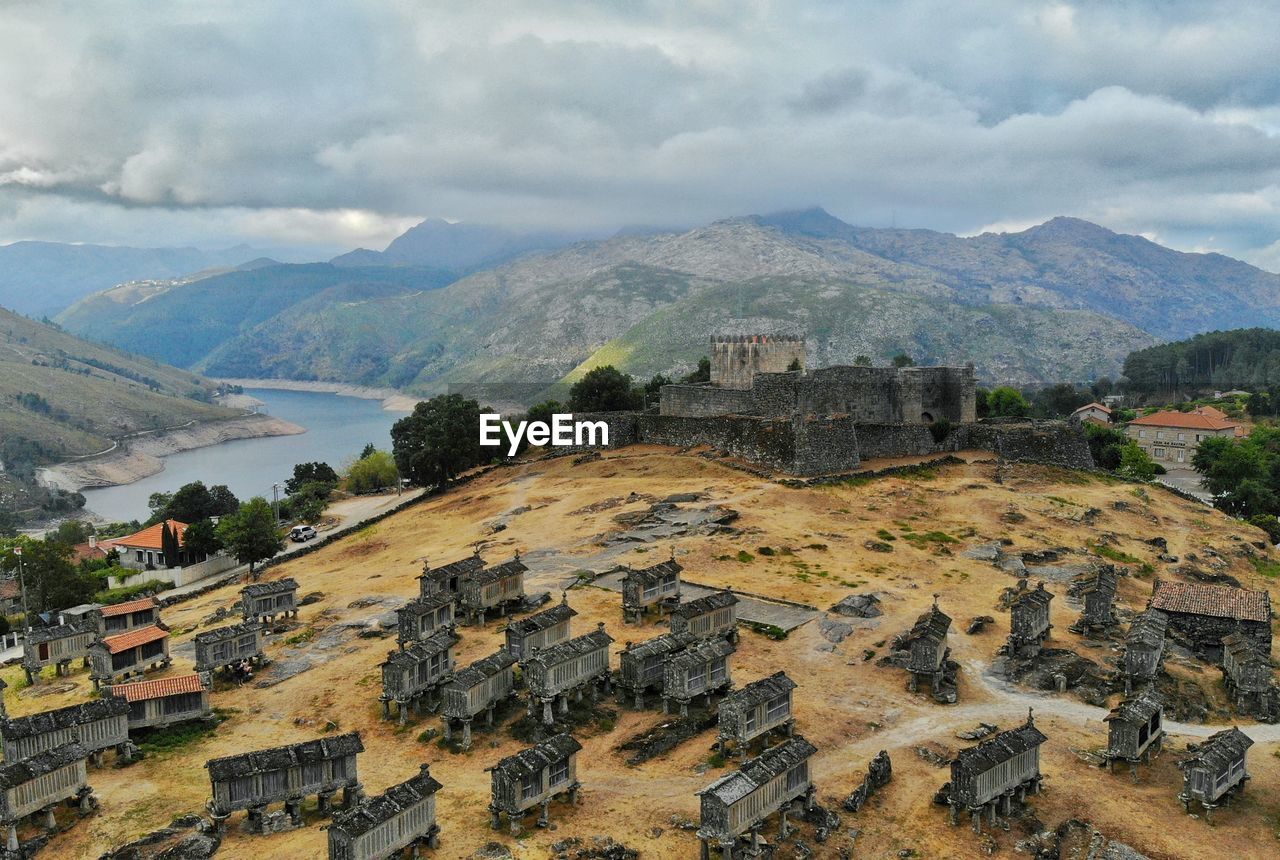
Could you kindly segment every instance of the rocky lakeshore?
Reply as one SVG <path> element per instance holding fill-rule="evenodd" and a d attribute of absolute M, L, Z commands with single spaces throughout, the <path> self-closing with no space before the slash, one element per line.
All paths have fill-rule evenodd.
<path fill-rule="evenodd" d="M 217 381 L 230 385 L 237 385 L 243 388 L 249 388 L 328 393 L 364 399 L 381 401 L 383 408 L 389 411 L 412 411 L 414 407 L 421 399 L 393 389 L 362 386 L 335 382 L 276 379 L 222 378 Z"/>

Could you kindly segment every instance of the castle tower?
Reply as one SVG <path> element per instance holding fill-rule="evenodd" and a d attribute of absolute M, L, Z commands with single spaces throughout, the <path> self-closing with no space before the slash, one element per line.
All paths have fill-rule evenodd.
<path fill-rule="evenodd" d="M 751 389 L 755 373 L 785 372 L 796 362 L 803 370 L 805 363 L 805 341 L 803 337 L 792 335 L 712 335 L 711 340 L 711 360 L 710 380 L 713 385 L 734 389 Z"/>

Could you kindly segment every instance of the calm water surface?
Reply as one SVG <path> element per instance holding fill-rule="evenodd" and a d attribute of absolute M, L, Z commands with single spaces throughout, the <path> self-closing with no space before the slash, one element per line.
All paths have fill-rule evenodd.
<path fill-rule="evenodd" d="M 246 392 L 264 402 L 262 411 L 307 428 L 302 435 L 239 440 L 167 456 L 164 471 L 131 484 L 83 491 L 88 509 L 109 520 L 146 519 L 150 513 L 146 502 L 152 493 L 172 491 L 186 483 L 201 479 L 206 485 L 225 484 L 242 500 L 259 494 L 271 500 L 273 482 L 283 483 L 291 475 L 294 463 L 323 460 L 340 472 L 344 464 L 355 458 L 367 443 L 390 450 L 390 426 L 405 413 L 384 410 L 379 401 L 321 393 L 246 388 Z"/>

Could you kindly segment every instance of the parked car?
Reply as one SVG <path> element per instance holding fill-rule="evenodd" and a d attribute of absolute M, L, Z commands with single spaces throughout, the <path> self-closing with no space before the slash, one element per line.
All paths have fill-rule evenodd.
<path fill-rule="evenodd" d="M 289 537 L 292 542 L 302 543 L 317 537 L 317 531 L 311 526 L 305 524 L 300 526 L 295 526 L 291 529 Z"/>

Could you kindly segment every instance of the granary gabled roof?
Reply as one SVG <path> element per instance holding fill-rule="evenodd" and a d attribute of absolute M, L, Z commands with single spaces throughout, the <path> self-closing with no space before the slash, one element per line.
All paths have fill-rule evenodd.
<path fill-rule="evenodd" d="M 797 685 L 782 670 L 771 675 L 745 685 L 741 689 L 729 693 L 722 701 L 722 706 L 727 703 L 744 707 L 753 707 L 760 703 L 770 701 L 795 689 Z"/>
<path fill-rule="evenodd" d="M 1185 771 L 1192 768 L 1203 766 L 1214 772 L 1220 772 L 1233 762 L 1245 756 L 1246 752 L 1253 745 L 1254 741 L 1236 727 L 1210 735 L 1195 751 L 1178 762 L 1178 767 Z"/>
<path fill-rule="evenodd" d="M 83 618 L 66 624 L 40 628 L 34 628 L 27 632 L 26 638 L 28 645 L 32 645 L 83 634 L 97 632 L 97 624 L 94 618 Z"/>
<path fill-rule="evenodd" d="M 1151 647 L 1163 646 L 1167 625 L 1167 616 L 1161 611 L 1148 609 L 1134 618 L 1126 635 L 1125 642 L 1127 648 L 1136 645 L 1143 645 Z"/>
<path fill-rule="evenodd" d="M 952 619 L 941 611 L 935 603 L 930 610 L 919 616 L 909 635 L 910 640 L 925 638 L 940 641 L 945 639 Z"/>
<path fill-rule="evenodd" d="M 460 641 L 460 637 L 453 631 L 448 629 L 443 629 L 435 632 L 424 640 L 419 640 L 408 644 L 402 649 L 390 651 L 384 665 L 390 665 L 401 668 L 414 666 L 453 647 Z"/>
<path fill-rule="evenodd" d="M 433 611 L 448 604 L 455 602 L 455 596 L 447 591 L 437 591 L 409 600 L 402 609 L 411 612 L 424 612 Z"/>
<path fill-rule="evenodd" d="M 578 613 L 568 605 L 566 600 L 548 609 L 519 620 L 514 620 L 508 623 L 507 630 L 519 635 L 524 636 L 547 629 L 575 617 Z"/>
<path fill-rule="evenodd" d="M 0 790 L 5 790 L 25 784 L 41 776 L 58 770 L 77 761 L 87 758 L 88 753 L 81 744 L 73 742 L 49 749 L 13 763 L 6 762 L 0 765 Z"/>
<path fill-rule="evenodd" d="M 115 636 L 106 637 L 100 641 L 110 654 L 117 654 L 153 642 L 163 640 L 170 635 L 168 629 L 158 623 L 147 626 L 137 628 Z"/>
<path fill-rule="evenodd" d="M 517 663 L 517 658 L 503 647 L 493 654 L 475 661 L 463 669 L 455 673 L 450 685 L 464 689 L 473 687 L 496 675 L 503 670 Z"/>
<path fill-rule="evenodd" d="M 719 609 L 738 604 L 739 599 L 732 591 L 725 589 L 682 603 L 673 609 L 673 613 L 685 618 L 692 618 Z"/>
<path fill-rule="evenodd" d="M 561 733 L 520 752 L 502 759 L 492 769 L 511 779 L 539 773 L 545 768 L 582 750 L 581 744 L 568 733 Z"/>
<path fill-rule="evenodd" d="M 1265 591 L 1254 591 L 1224 585 L 1157 580 L 1149 606 L 1162 611 L 1230 618 L 1243 621 L 1270 622 L 1271 614 L 1269 594 Z"/>
<path fill-rule="evenodd" d="M 109 695 L 87 702 L 19 717 L 0 718 L 0 736 L 11 740 L 40 735 L 48 732 L 69 728 L 128 713 L 128 703 L 122 699 Z"/>
<path fill-rule="evenodd" d="M 193 640 L 195 644 L 202 645 L 224 641 L 231 638 L 235 638 L 243 634 L 252 633 L 261 629 L 262 625 L 256 621 L 249 621 L 225 626 L 197 634 Z"/>
<path fill-rule="evenodd" d="M 100 611 L 104 617 L 110 617 L 129 614 L 143 610 L 156 608 L 159 606 L 153 596 L 117 604 L 103 606 Z"/>
<path fill-rule="evenodd" d="M 699 795 L 712 795 L 728 806 L 804 761 L 817 752 L 817 748 L 800 735 L 796 735 L 783 743 L 766 751 L 759 756 L 744 763 L 740 769 L 719 779 L 697 793 Z"/>
<path fill-rule="evenodd" d="M 536 663 L 543 666 L 557 665 L 575 657 L 591 652 L 603 647 L 606 648 L 614 641 L 601 624 L 597 629 L 586 634 L 536 651 L 525 659 L 525 663 Z"/>
<path fill-rule="evenodd" d="M 716 638 L 690 644 L 687 648 L 671 656 L 667 664 L 678 669 L 685 669 L 728 656 L 736 652 L 736 647 L 725 638 Z"/>
<path fill-rule="evenodd" d="M 401 783 L 390 787 L 381 795 L 368 798 L 349 810 L 337 813 L 328 828 L 354 838 L 366 833 L 439 791 L 443 787 L 429 772 L 429 766 L 423 763 L 420 773 Z"/>
<path fill-rule="evenodd" d="M 1118 575 L 1110 564 L 1104 566 L 1096 567 L 1082 574 L 1074 579 L 1070 588 L 1077 596 L 1098 591 L 1114 594 L 1118 586 Z"/>
<path fill-rule="evenodd" d="M 350 733 L 208 760 L 206 764 L 212 780 L 221 781 L 261 773 L 276 771 L 300 764 L 341 758 L 363 752 L 364 748 L 359 731 Z"/>
<path fill-rule="evenodd" d="M 677 575 L 684 569 L 675 559 L 669 559 L 647 568 L 624 568 L 624 580 L 636 580 L 642 583 L 660 581 L 672 575 Z"/>
<path fill-rule="evenodd" d="M 1047 608 L 1055 596 L 1045 588 L 1043 581 L 1040 581 L 1034 589 L 1022 589 L 1017 592 L 1010 602 L 1010 608 L 1025 611 L 1042 608 Z"/>
<path fill-rule="evenodd" d="M 673 633 L 665 633 L 637 644 L 630 645 L 624 652 L 630 657 L 638 659 L 669 654 L 683 649 L 693 640 L 691 636 Z"/>
<path fill-rule="evenodd" d="M 1103 720 L 1107 722 L 1118 721 L 1135 725 L 1145 725 L 1153 715 L 1162 710 L 1162 704 L 1159 698 L 1149 690 L 1145 690 L 1137 694 L 1127 697 L 1114 707 Z"/>
<path fill-rule="evenodd" d="M 1270 663 L 1269 659 L 1262 654 L 1254 640 L 1244 635 L 1239 631 L 1235 631 L 1222 638 L 1224 650 L 1231 653 L 1237 663 L 1242 664 L 1258 663 L 1269 667 Z"/>
<path fill-rule="evenodd" d="M 474 574 L 473 581 L 482 585 L 491 583 L 520 574 L 527 572 L 527 566 L 516 557 L 508 561 L 484 569 Z"/>
<path fill-rule="evenodd" d="M 299 585 L 296 580 L 290 577 L 277 580 L 250 584 L 241 589 L 241 594 L 247 596 L 258 597 L 298 590 Z"/>
<path fill-rule="evenodd" d="M 107 691 L 111 696 L 120 698 L 128 702 L 142 701 L 189 693 L 202 692 L 208 689 L 200 675 L 193 674 L 108 686 Z"/>
<path fill-rule="evenodd" d="M 425 568 L 422 574 L 416 578 L 420 579 L 427 578 L 431 579 L 446 578 L 451 576 L 472 573 L 481 569 L 486 565 L 478 553 L 435 568 Z"/>
<path fill-rule="evenodd" d="M 1029 715 L 1027 722 L 1016 728 L 1002 732 L 974 746 L 960 751 L 953 761 L 952 767 L 968 774 L 981 774 L 994 767 L 1044 743 L 1048 739 L 1035 725 Z"/>

